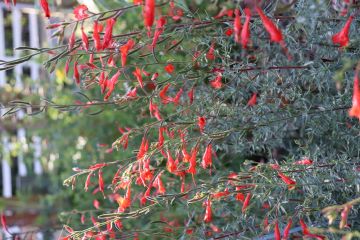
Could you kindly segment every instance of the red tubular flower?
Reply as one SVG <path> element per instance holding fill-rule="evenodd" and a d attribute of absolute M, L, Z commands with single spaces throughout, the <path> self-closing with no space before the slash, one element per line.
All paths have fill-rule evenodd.
<path fill-rule="evenodd" d="M 113 27 L 117 19 L 111 18 L 106 21 L 106 27 L 104 36 L 103 40 L 102 49 L 104 49 L 108 48 L 111 44 L 113 39 L 112 38 Z"/>
<path fill-rule="evenodd" d="M 229 28 L 225 30 L 225 35 L 229 37 L 233 34 L 233 29 Z"/>
<path fill-rule="evenodd" d="M 189 164 L 189 169 L 186 171 L 189 173 L 193 175 L 193 177 L 196 173 L 196 158 L 198 151 L 198 147 L 196 146 L 192 149 L 191 154 L 191 156 L 189 160 L 190 166 Z"/>
<path fill-rule="evenodd" d="M 154 35 L 152 45 L 153 48 L 157 47 L 156 46 L 156 44 L 160 36 L 163 32 L 164 30 L 164 26 L 166 23 L 166 19 L 164 17 L 160 17 L 157 21 L 156 29 Z"/>
<path fill-rule="evenodd" d="M 201 133 L 203 132 L 206 124 L 206 118 L 204 117 L 198 117 L 198 125 Z"/>
<path fill-rule="evenodd" d="M 296 181 L 295 181 L 281 172 L 279 171 L 278 170 L 278 175 L 283 181 L 284 182 L 287 184 L 289 189 L 293 189 L 295 187 L 296 183 Z"/>
<path fill-rule="evenodd" d="M 257 93 L 253 93 L 252 97 L 250 98 L 247 104 L 247 106 L 250 106 L 251 107 L 256 105 L 257 97 Z"/>
<path fill-rule="evenodd" d="M 76 60 L 74 63 L 74 77 L 77 85 L 78 84 L 79 86 L 80 82 L 80 77 L 78 69 L 78 63 Z"/>
<path fill-rule="evenodd" d="M 76 19 L 79 20 L 83 20 L 83 19 L 88 17 L 88 14 L 86 13 L 88 9 L 86 5 L 82 4 L 82 5 L 77 6 L 73 11 L 74 14 Z"/>
<path fill-rule="evenodd" d="M 122 66 L 123 68 L 126 64 L 127 58 L 127 56 L 129 52 L 135 45 L 135 43 L 133 39 L 129 39 L 127 42 L 127 43 L 120 47 L 121 57 Z"/>
<path fill-rule="evenodd" d="M 87 192 L 89 187 L 91 183 L 91 180 L 92 172 L 90 172 L 87 177 L 86 180 L 84 190 L 85 188 L 85 192 Z"/>
<path fill-rule="evenodd" d="M 206 208 L 204 217 L 204 221 L 205 223 L 209 223 L 212 222 L 212 213 L 211 204 L 212 204 L 210 200 L 209 199 L 205 201 L 204 204 Z"/>
<path fill-rule="evenodd" d="M 150 100 L 149 107 L 150 115 L 155 117 L 159 122 L 160 120 L 161 122 L 162 118 L 159 111 L 157 104 L 156 104 L 151 101 Z"/>
<path fill-rule="evenodd" d="M 166 192 L 166 190 L 162 181 L 160 177 L 161 177 L 161 174 L 159 174 L 156 180 L 157 182 L 157 192 L 160 194 L 165 194 Z"/>
<path fill-rule="evenodd" d="M 104 196 L 104 183 L 103 178 L 102 171 L 103 170 L 99 169 L 98 174 L 98 179 L 99 189 L 103 194 Z"/>
<path fill-rule="evenodd" d="M 93 206 L 96 208 L 94 209 L 99 209 L 100 207 L 100 202 L 96 199 L 93 200 Z"/>
<path fill-rule="evenodd" d="M 344 47 L 348 46 L 349 42 L 349 32 L 351 24 L 353 20 L 353 16 L 350 16 L 344 26 L 341 31 L 337 33 L 332 36 L 332 40 L 334 44 L 338 44 L 342 47 Z"/>
<path fill-rule="evenodd" d="M 275 240 L 281 240 L 281 236 L 279 228 L 278 221 L 276 221 L 275 224 L 274 230 Z"/>
<path fill-rule="evenodd" d="M 282 33 L 278 27 L 269 19 L 259 7 L 256 7 L 256 10 L 259 15 L 266 30 L 269 33 L 271 41 L 280 43 L 283 42 L 283 37 Z"/>
<path fill-rule="evenodd" d="M 244 10 L 246 17 L 244 25 L 241 32 L 241 44 L 244 49 L 246 49 L 247 45 L 249 41 L 250 35 L 250 28 L 249 28 L 251 16 L 251 12 L 249 8 L 245 8 Z"/>
<path fill-rule="evenodd" d="M 181 87 L 178 92 L 177 92 L 175 96 L 172 100 L 172 101 L 176 107 L 179 103 L 179 101 L 183 92 L 183 90 Z"/>
<path fill-rule="evenodd" d="M 216 199 L 228 196 L 230 193 L 228 189 L 227 188 L 223 191 L 217 192 L 216 193 L 212 193 L 211 197 L 212 196 L 215 200 Z"/>
<path fill-rule="evenodd" d="M 291 217 L 288 221 L 288 222 L 284 230 L 282 240 L 287 240 L 289 237 L 290 230 L 292 225 L 292 221 Z"/>
<path fill-rule="evenodd" d="M 43 13 L 44 11 L 46 17 L 49 18 L 50 18 L 50 14 L 51 16 L 50 12 L 49 5 L 47 1 L 48 0 L 40 0 L 40 4 L 43 10 Z"/>
<path fill-rule="evenodd" d="M 158 142 L 157 147 L 160 148 L 163 146 L 164 142 L 164 137 L 163 133 L 165 129 L 165 127 L 159 127 Z"/>
<path fill-rule="evenodd" d="M 215 54 L 214 56 L 215 47 L 214 49 L 215 45 L 215 42 L 212 42 L 210 47 L 206 55 L 206 58 L 211 61 L 215 60 Z"/>
<path fill-rule="evenodd" d="M 75 41 L 75 36 L 76 26 L 73 30 L 73 31 L 69 39 L 69 43 L 68 46 L 69 44 L 69 48 L 70 52 L 74 47 Z"/>
<path fill-rule="evenodd" d="M 360 97 L 359 78 L 358 76 L 359 72 L 359 68 L 358 66 L 355 72 L 353 89 L 352 106 L 350 110 L 349 111 L 349 116 L 358 118 L 360 121 Z"/>
<path fill-rule="evenodd" d="M 222 87 L 222 77 L 221 73 L 218 73 L 216 77 L 211 82 L 210 80 L 210 84 L 213 88 L 218 89 Z"/>
<path fill-rule="evenodd" d="M 241 22 L 240 13 L 239 9 L 236 9 L 235 11 L 234 28 L 234 34 L 235 42 L 240 43 L 241 33 L 242 27 Z"/>
<path fill-rule="evenodd" d="M 121 73 L 119 70 L 116 74 L 114 74 L 108 83 L 107 87 L 108 91 L 104 97 L 104 101 L 107 101 L 111 95 L 114 89 L 119 77 Z"/>
<path fill-rule="evenodd" d="M 89 43 L 88 38 L 85 32 L 84 33 L 84 29 L 85 28 L 81 27 L 82 37 L 83 48 L 87 51 L 89 50 Z"/>
<path fill-rule="evenodd" d="M 351 208 L 351 206 L 347 205 L 346 205 L 342 211 L 341 214 L 341 219 L 340 223 L 339 228 L 342 229 L 347 225 L 347 220 L 349 212 Z"/>
<path fill-rule="evenodd" d="M 100 26 L 98 22 L 99 21 L 94 21 L 93 30 L 93 38 L 95 46 L 95 48 L 97 51 L 101 51 L 102 48 L 100 40 Z"/>
<path fill-rule="evenodd" d="M 144 22 L 144 26 L 147 28 L 148 32 L 148 36 L 150 36 L 150 31 L 154 21 L 155 15 L 155 0 L 145 0 L 145 4 L 143 12 Z"/>
<path fill-rule="evenodd" d="M 133 0 L 133 4 L 135 5 L 139 5 L 143 3 L 143 0 Z"/>
<path fill-rule="evenodd" d="M 242 213 L 246 213 L 245 212 L 250 203 L 251 197 L 251 193 L 247 193 L 247 194 L 244 201 L 242 208 Z"/>
<path fill-rule="evenodd" d="M 148 141 L 145 136 L 142 139 L 141 145 L 140 145 L 137 156 L 137 160 L 138 160 L 142 159 L 147 152 L 148 148 Z"/>
<path fill-rule="evenodd" d="M 129 183 L 127 188 L 125 196 L 122 200 L 120 206 L 120 210 L 123 211 L 127 208 L 130 207 L 131 203 L 131 183 Z"/>
<path fill-rule="evenodd" d="M 168 90 L 171 85 L 169 82 L 168 84 L 164 86 L 162 90 L 159 92 L 159 96 L 161 100 L 161 102 L 165 105 L 171 102 L 173 100 L 168 96 L 166 95 Z"/>
<path fill-rule="evenodd" d="M 140 200 L 141 205 L 145 205 L 148 197 L 150 196 L 151 188 L 150 186 L 149 186 L 143 195 Z"/>
<path fill-rule="evenodd" d="M 194 88 L 193 86 L 187 94 L 189 99 L 190 106 L 193 102 L 194 98 Z"/>
<path fill-rule="evenodd" d="M 313 163 L 314 162 L 310 159 L 306 158 L 295 162 L 294 164 L 299 165 L 312 165 Z"/>
<path fill-rule="evenodd" d="M 136 67 L 135 71 L 133 73 L 134 76 L 136 77 L 139 84 L 142 89 L 144 87 L 143 82 L 142 74 L 141 73 L 141 69 L 137 67 Z"/>
<path fill-rule="evenodd" d="M 189 161 L 191 157 L 191 155 L 187 152 L 185 142 L 184 145 L 182 147 L 182 152 L 181 150 L 183 158 L 183 162 L 189 162 Z"/>
<path fill-rule="evenodd" d="M 9 234 L 9 235 L 13 235 L 9 232 L 5 216 L 2 212 L 1 214 L 1 223 L 3 231 Z"/>
<path fill-rule="evenodd" d="M 304 236 L 306 236 L 310 238 L 314 238 L 318 240 L 323 240 L 327 238 L 324 236 L 310 233 L 310 232 L 307 226 L 303 220 L 304 219 L 300 219 L 300 223 Z"/>
<path fill-rule="evenodd" d="M 171 173 L 175 173 L 177 169 L 176 163 L 175 162 L 171 155 L 170 151 L 167 151 L 167 170 Z"/>
<path fill-rule="evenodd" d="M 164 70 L 170 74 L 175 70 L 175 67 L 171 64 L 170 63 L 166 65 L 164 69 L 166 69 Z"/>
<path fill-rule="evenodd" d="M 212 164 L 212 144 L 208 144 L 208 145 L 205 150 L 204 154 L 202 158 L 202 162 L 201 164 L 204 169 L 206 169 L 209 165 L 211 168 Z"/>

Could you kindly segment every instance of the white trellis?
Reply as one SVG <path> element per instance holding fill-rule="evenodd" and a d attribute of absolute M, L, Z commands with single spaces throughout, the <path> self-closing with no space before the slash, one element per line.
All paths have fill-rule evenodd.
<path fill-rule="evenodd" d="M 17 4 L 17 7 L 12 6 L 9 12 L 6 4 L 0 3 L 0 60 L 9 61 L 20 57 L 21 52 L 14 50 L 11 56 L 8 55 L 6 51 L 6 42 L 5 15 L 6 10 L 11 17 L 11 23 L 12 45 L 14 49 L 23 45 L 24 36 L 22 36 L 23 28 L 26 27 L 29 33 L 29 43 L 30 47 L 37 48 L 41 46 L 40 39 L 50 44 L 49 35 L 45 35 L 45 41 L 43 36 L 40 36 L 40 21 L 39 13 L 32 4 Z M 34 149 L 32 169 L 27 169 L 26 165 L 25 165 L 23 149 L 28 146 L 26 138 L 26 132 L 25 128 L 17 128 L 15 136 L 20 147 L 20 150 L 17 157 L 18 170 L 17 175 L 21 177 L 26 177 L 31 170 L 37 175 L 42 174 L 42 168 L 40 160 L 41 152 L 41 137 L 32 137 L 32 145 Z M 0 153 L 2 164 L 2 197 L 9 198 L 13 196 L 13 183 L 17 181 L 12 180 L 18 176 L 12 176 L 12 164 L 10 154 L 12 146 L 10 141 L 11 133 L 10 133 L 4 131 L 0 132 L 2 144 L 2 148 Z M 41 66 L 38 62 L 29 60 L 31 61 L 16 66 L 13 70 L 15 81 L 15 88 L 21 90 L 24 88 L 23 75 L 23 68 L 27 67 L 30 72 L 29 76 L 35 85 L 30 87 L 33 91 L 38 89 Z M 0 71 L 0 88 L 3 88 L 8 82 L 7 76 L 5 71 Z M 24 112 L 21 111 L 16 114 L 17 119 L 20 120 L 24 118 Z M 27 18 L 28 26 L 22 26 L 22 20 L 25 16 Z M 2 114 L 6 111 L 2 111 Z"/>

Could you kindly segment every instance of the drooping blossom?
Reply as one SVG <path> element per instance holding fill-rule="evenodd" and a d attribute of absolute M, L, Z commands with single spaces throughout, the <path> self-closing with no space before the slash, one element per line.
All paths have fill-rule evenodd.
<path fill-rule="evenodd" d="M 127 187 L 126 193 L 124 197 L 125 198 L 119 197 L 117 200 L 117 201 L 119 205 L 119 212 L 124 212 L 129 206 L 130 208 L 131 202 L 131 183 L 129 183 Z"/>
<path fill-rule="evenodd" d="M 220 73 L 218 73 L 216 77 L 212 80 L 211 79 L 210 84 L 213 88 L 218 89 L 222 87 L 222 74 Z"/>
<path fill-rule="evenodd" d="M 175 70 L 175 67 L 170 63 L 166 65 L 164 69 L 166 69 L 164 70 L 170 74 L 174 72 L 173 71 Z"/>
<path fill-rule="evenodd" d="M 94 209 L 99 209 L 100 207 L 100 202 L 96 199 L 93 200 L 93 206 L 96 208 Z"/>
<path fill-rule="evenodd" d="M 248 100 L 247 106 L 250 106 L 251 107 L 256 105 L 257 99 L 257 93 L 253 93 L 252 97 Z"/>
<path fill-rule="evenodd" d="M 172 98 L 172 101 L 176 107 L 179 103 L 180 99 L 183 92 L 183 90 L 181 87 L 178 92 L 176 94 L 174 98 Z"/>
<path fill-rule="evenodd" d="M 215 60 L 215 54 L 214 56 L 215 47 L 215 43 L 214 40 L 211 44 L 209 49 L 206 55 L 206 58 L 211 61 Z"/>
<path fill-rule="evenodd" d="M 164 26 L 166 23 L 166 19 L 164 17 L 160 17 L 157 21 L 156 27 L 153 39 L 152 46 L 154 49 L 155 47 L 157 42 L 160 36 L 163 32 L 164 30 Z"/>
<path fill-rule="evenodd" d="M 49 18 L 50 18 L 51 13 L 50 12 L 49 5 L 47 1 L 48 0 L 40 0 L 40 4 L 46 17 Z"/>
<path fill-rule="evenodd" d="M 278 175 L 282 180 L 283 182 L 287 184 L 289 189 L 293 189 L 295 186 L 296 185 L 296 181 L 292 179 L 284 174 L 282 172 L 278 171 Z"/>
<path fill-rule="evenodd" d="M 90 172 L 87 177 L 86 179 L 84 188 L 85 192 L 87 192 L 89 187 L 91 183 L 91 177 L 93 173 L 91 172 Z"/>
<path fill-rule="evenodd" d="M 294 164 L 299 165 L 311 165 L 313 164 L 313 160 L 312 160 L 308 158 L 304 158 L 306 159 L 299 160 L 294 163 Z"/>
<path fill-rule="evenodd" d="M 204 169 L 205 169 L 210 166 L 211 168 L 212 164 L 212 156 L 213 152 L 212 148 L 212 144 L 210 144 L 212 143 L 208 144 L 205 150 L 204 155 L 203 155 L 201 164 Z"/>
<path fill-rule="evenodd" d="M 144 24 L 144 25 L 147 29 L 148 33 L 148 36 L 150 36 L 150 31 L 152 26 L 154 22 L 155 14 L 155 0 L 145 0 L 145 4 L 143 12 Z"/>
<path fill-rule="evenodd" d="M 242 208 L 242 213 L 246 213 L 245 212 L 248 207 L 250 203 L 251 197 L 251 193 L 247 193 L 247 194 L 244 201 Z"/>
<path fill-rule="evenodd" d="M 241 36 L 242 24 L 241 26 L 240 10 L 238 9 L 235 10 L 234 28 L 234 35 L 235 41 L 236 43 L 240 43 Z"/>
<path fill-rule="evenodd" d="M 275 240 L 281 240 L 281 236 L 279 226 L 278 221 L 275 222 L 274 230 Z"/>
<path fill-rule="evenodd" d="M 98 171 L 98 179 L 99 189 L 103 194 L 104 196 L 104 184 L 102 171 L 100 168 Z"/>
<path fill-rule="evenodd" d="M 289 237 L 290 231 L 292 224 L 292 220 L 291 217 L 288 221 L 288 222 L 284 229 L 283 234 L 282 240 L 287 240 Z"/>
<path fill-rule="evenodd" d="M 74 14 L 76 19 L 79 20 L 83 20 L 83 19 L 88 17 L 87 10 L 88 12 L 88 9 L 86 5 L 82 4 L 83 5 L 78 5 L 73 11 Z"/>
<path fill-rule="evenodd" d="M 136 78 L 141 88 L 142 88 L 144 87 L 143 82 L 142 74 L 141 73 L 141 69 L 137 67 L 136 68 L 134 72 L 133 70 L 133 74 Z"/>
<path fill-rule="evenodd" d="M 107 20 L 106 23 L 105 33 L 103 38 L 102 49 L 104 49 L 108 48 L 111 44 L 113 40 L 112 37 L 113 28 L 116 22 L 116 20 L 115 18 L 111 18 Z"/>
<path fill-rule="evenodd" d="M 260 17 L 262 21 L 264 27 L 267 32 L 269 33 L 271 41 L 279 43 L 283 42 L 283 37 L 282 33 L 278 27 L 265 15 L 261 8 L 257 7 L 256 6 L 256 10 Z"/>
<path fill-rule="evenodd" d="M 68 43 L 69 42 L 68 46 L 69 44 L 69 48 L 70 52 L 74 47 L 75 43 L 75 37 L 76 27 L 75 27 L 72 32 L 70 36 Z"/>
<path fill-rule="evenodd" d="M 133 39 L 129 39 L 127 42 L 127 43 L 120 47 L 121 59 L 122 66 L 123 68 L 126 64 L 127 58 L 129 52 L 135 45 L 135 43 Z"/>
<path fill-rule="evenodd" d="M 159 93 L 159 96 L 161 100 L 162 104 L 166 105 L 167 104 L 171 102 L 172 101 L 171 97 L 167 96 L 167 92 L 169 88 L 171 85 L 169 82 L 168 85 L 167 83 Z"/>
<path fill-rule="evenodd" d="M 196 173 L 196 158 L 198 151 L 198 147 L 196 146 L 192 149 L 191 154 L 191 156 L 189 160 L 189 164 L 190 163 L 188 170 L 186 171 L 194 176 Z"/>
<path fill-rule="evenodd" d="M 94 21 L 93 30 L 93 37 L 95 48 L 98 52 L 99 51 L 103 48 L 102 47 L 100 39 L 100 28 L 101 28 L 98 22 L 99 21 Z"/>
<path fill-rule="evenodd" d="M 226 29 L 224 33 L 225 33 L 225 35 L 229 37 L 232 36 L 233 32 L 233 29 L 229 28 L 227 29 Z"/>
<path fill-rule="evenodd" d="M 159 122 L 160 120 L 161 122 L 162 118 L 160 114 L 159 108 L 158 108 L 157 104 L 156 104 L 151 101 L 150 100 L 149 107 L 150 115 L 155 117 Z"/>
<path fill-rule="evenodd" d="M 146 137 L 145 135 L 142 139 L 141 145 L 140 145 L 137 156 L 137 160 L 141 160 L 147 152 L 149 147 L 149 142 Z"/>
<path fill-rule="evenodd" d="M 78 68 L 78 63 L 76 60 L 74 63 L 74 78 L 76 82 L 76 84 L 78 84 L 79 86 L 80 82 L 80 76 Z"/>
<path fill-rule="evenodd" d="M 6 218 L 3 212 L 2 212 L 0 217 L 1 219 L 1 223 L 3 231 L 10 235 L 12 235 L 9 230 L 8 227 L 7 223 Z"/>
<path fill-rule="evenodd" d="M 339 226 L 340 229 L 343 229 L 346 225 L 347 227 L 347 221 L 349 212 L 351 208 L 351 206 L 350 205 L 346 205 L 342 211 L 341 212 L 341 220 Z"/>
<path fill-rule="evenodd" d="M 358 118 L 360 121 L 360 92 L 359 83 L 359 79 L 358 74 L 359 76 L 359 71 L 360 67 L 357 67 L 355 73 L 353 87 L 352 108 L 349 110 L 349 116 Z"/>
<path fill-rule="evenodd" d="M 170 151 L 167 151 L 167 170 L 171 173 L 175 173 L 177 169 L 177 166 L 172 156 L 171 155 Z"/>
<path fill-rule="evenodd" d="M 349 32 L 351 25 L 352 22 L 354 17 L 352 16 L 350 16 L 342 29 L 337 33 L 332 36 L 332 40 L 334 44 L 338 44 L 341 46 L 339 47 L 344 47 L 348 46 L 349 42 Z"/>
<path fill-rule="evenodd" d="M 300 219 L 300 225 L 302 229 L 304 236 L 311 238 L 314 238 L 318 240 L 323 240 L 327 238 L 324 236 L 310 233 L 309 229 L 308 228 L 303 219 Z"/>
<path fill-rule="evenodd" d="M 211 204 L 212 204 L 209 198 L 208 200 L 207 200 L 204 202 L 205 208 L 204 222 L 207 223 L 213 222 L 212 221 L 212 211 Z"/>
<path fill-rule="evenodd" d="M 245 22 L 241 31 L 241 44 L 244 49 L 246 49 L 249 41 L 250 35 L 250 26 L 251 12 L 249 8 L 245 8 L 244 10 L 246 17 Z"/>
<path fill-rule="evenodd" d="M 84 29 L 85 28 L 81 27 L 82 39 L 83 48 L 87 51 L 89 50 L 89 41 L 87 36 L 85 32 L 84 33 Z"/>
<path fill-rule="evenodd" d="M 199 117 L 198 118 L 198 124 L 200 132 L 203 132 L 206 124 L 206 118 L 203 116 Z"/>
<path fill-rule="evenodd" d="M 117 73 L 113 75 L 111 79 L 109 81 L 107 85 L 107 87 L 108 91 L 104 97 L 104 101 L 107 101 L 111 95 L 115 87 L 115 86 L 118 81 L 118 79 L 121 73 L 119 70 Z"/>
<path fill-rule="evenodd" d="M 194 100 L 194 88 L 193 86 L 187 94 L 189 99 L 190 106 L 193 102 Z"/>

